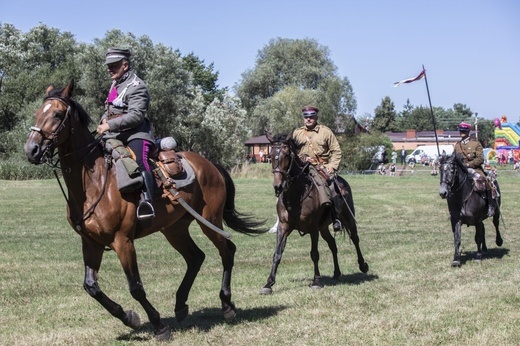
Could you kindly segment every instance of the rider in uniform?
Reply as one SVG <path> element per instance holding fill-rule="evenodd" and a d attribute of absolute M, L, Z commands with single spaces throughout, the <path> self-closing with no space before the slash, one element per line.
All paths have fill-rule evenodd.
<path fill-rule="evenodd" d="M 302 109 L 302 117 L 304 121 L 304 125 L 293 132 L 293 136 L 298 152 L 299 157 L 304 161 L 312 163 L 310 173 L 319 189 L 322 204 L 328 206 L 332 205 L 333 223 L 333 227 L 335 231 L 341 230 L 341 223 L 338 217 L 341 206 L 341 201 L 342 197 L 336 193 L 334 186 L 334 178 L 339 168 L 342 157 L 341 149 L 337 139 L 331 129 L 324 125 L 318 124 L 318 108 L 311 106 L 307 106 Z"/>
<path fill-rule="evenodd" d="M 147 87 L 143 80 L 136 75 L 135 71 L 131 68 L 130 61 L 131 52 L 127 49 L 115 48 L 109 48 L 106 53 L 105 62 L 109 74 L 113 82 L 110 88 L 105 104 L 105 111 L 97 128 L 98 134 L 104 134 L 105 138 L 114 138 L 120 140 L 134 152 L 139 169 L 143 179 L 143 195 L 137 210 L 137 216 L 140 220 L 155 217 L 154 209 L 152 204 L 153 192 L 155 182 L 147 159 L 155 146 L 155 139 L 152 132 L 152 125 L 148 114 L 150 95 Z"/>
<path fill-rule="evenodd" d="M 477 141 L 470 137 L 471 125 L 465 122 L 461 122 L 458 127 L 459 132 L 461 136 L 461 140 L 454 145 L 454 153 L 461 155 L 464 163 L 468 168 L 468 170 L 472 175 L 474 180 L 481 178 L 486 179 L 486 176 L 481 165 L 484 163 L 484 157 L 482 145 Z M 494 209 L 493 192 L 491 187 L 492 181 L 490 184 L 486 183 L 486 194 L 488 201 L 488 217 L 493 216 L 495 211 Z"/>

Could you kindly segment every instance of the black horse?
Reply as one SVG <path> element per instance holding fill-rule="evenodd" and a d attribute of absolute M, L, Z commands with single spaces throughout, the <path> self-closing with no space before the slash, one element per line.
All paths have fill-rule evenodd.
<path fill-rule="evenodd" d="M 463 224 L 476 227 L 475 240 L 477 247 L 476 260 L 482 260 L 482 253 L 487 251 L 485 239 L 485 229 L 483 221 L 488 217 L 487 212 L 487 199 L 478 192 L 474 191 L 474 182 L 468 173 L 467 168 L 458 154 L 454 154 L 449 158 L 445 157 L 441 158 L 440 178 L 440 188 L 439 193 L 442 198 L 447 200 L 451 223 L 454 236 L 454 258 L 452 264 L 453 267 L 460 266 L 461 227 Z M 496 232 L 496 245 L 500 247 L 503 243 L 499 229 L 500 207 L 500 193 L 498 183 L 495 179 L 494 183 L 499 196 L 495 200 L 496 204 L 495 213 L 493 217 L 493 222 Z"/>
<path fill-rule="evenodd" d="M 278 197 L 277 212 L 279 218 L 276 249 L 273 258 L 272 268 L 266 284 L 259 293 L 271 295 L 277 270 L 286 244 L 287 238 L 294 229 L 298 230 L 300 235 L 311 234 L 311 250 L 310 255 L 314 265 L 314 276 L 311 288 L 319 288 L 323 287 L 320 281 L 321 276 L 318 266 L 319 257 L 318 246 L 319 234 L 326 242 L 333 255 L 334 269 L 333 279 L 338 279 L 341 273 L 339 268 L 336 241 L 327 227 L 333 222 L 329 208 L 320 204 L 316 185 L 308 173 L 309 165 L 301 161 L 297 155 L 291 132 L 288 136 L 281 135 L 274 138 L 269 135 L 266 136 L 272 144 L 271 159 L 275 193 Z M 345 202 L 339 216 L 343 226 L 343 231 L 348 233 L 356 249 L 358 259 L 359 269 L 365 274 L 369 268 L 362 255 L 359 244 L 352 193 L 349 185 L 345 180 L 338 176 L 337 180 L 338 190 L 341 189 Z"/>

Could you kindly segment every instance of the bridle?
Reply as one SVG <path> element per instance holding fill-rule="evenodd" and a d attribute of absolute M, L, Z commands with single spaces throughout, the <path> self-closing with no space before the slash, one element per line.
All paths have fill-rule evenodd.
<path fill-rule="evenodd" d="M 274 150 L 272 169 L 271 172 L 274 174 L 278 173 L 282 175 L 282 187 L 281 191 L 276 191 L 275 193 L 277 197 L 283 192 L 287 191 L 291 186 L 293 182 L 303 174 L 309 163 L 304 164 L 306 165 L 300 166 L 297 161 L 296 155 L 289 144 L 281 142 L 279 142 L 272 145 L 272 150 Z M 284 170 L 280 166 L 280 156 L 286 154 L 281 150 L 288 150 L 290 158 L 290 162 L 288 168 Z M 299 170 L 296 175 L 291 175 L 294 166 L 297 166 Z"/>
<path fill-rule="evenodd" d="M 462 189 L 466 182 L 468 178 L 468 174 L 462 174 L 464 179 L 460 181 L 456 187 L 455 185 L 458 174 L 454 171 L 456 171 L 455 163 L 453 160 L 456 158 L 452 158 L 441 165 L 441 184 L 444 183 L 447 187 L 448 192 L 448 196 L 453 196 L 457 192 Z M 448 172 L 451 178 L 451 181 L 446 182 L 446 178 L 447 174 Z M 470 194 L 471 196 L 471 191 Z"/>
<path fill-rule="evenodd" d="M 71 107 L 69 103 L 65 100 L 61 98 L 55 97 L 48 97 L 43 101 L 49 101 L 56 100 L 60 102 L 67 107 L 65 115 L 61 121 L 58 127 L 51 133 L 50 133 L 38 127 L 32 126 L 31 125 L 30 130 L 38 133 L 42 136 L 44 140 L 49 140 L 52 144 L 47 147 L 42 155 L 40 162 L 45 163 L 50 163 L 54 155 L 53 152 L 59 135 L 65 126 L 70 115 Z M 72 133 L 72 127 L 70 128 L 68 139 L 69 139 Z"/>
<path fill-rule="evenodd" d="M 58 154 L 58 158 L 53 162 L 58 137 L 69 121 L 69 133 L 67 138 L 64 142 L 68 142 L 74 132 L 74 128 L 70 122 L 71 106 L 70 102 L 66 99 L 58 97 L 45 97 L 44 102 L 53 100 L 57 100 L 67 107 L 65 115 L 56 129 L 51 133 L 47 132 L 40 128 L 33 126 L 29 130 L 39 133 L 45 140 L 50 140 L 52 144 L 47 147 L 42 155 L 40 162 L 50 165 L 57 180 L 64 197 L 70 210 L 74 210 L 73 206 L 67 196 L 57 173 L 57 169 L 59 169 L 59 163 L 61 159 L 87 149 L 89 151 L 77 161 L 67 167 L 61 171 L 71 172 L 73 167 L 85 161 L 99 144 L 103 137 L 100 136 L 85 146 L 63 155 Z M 87 211 L 85 211 L 80 219 L 76 219 L 70 216 L 75 225 L 74 229 L 80 236 L 85 237 L 81 224 L 91 215 L 105 193 L 110 163 L 110 159 L 105 155 L 105 161 L 107 164 L 105 171 L 105 177 L 100 195 Z"/>

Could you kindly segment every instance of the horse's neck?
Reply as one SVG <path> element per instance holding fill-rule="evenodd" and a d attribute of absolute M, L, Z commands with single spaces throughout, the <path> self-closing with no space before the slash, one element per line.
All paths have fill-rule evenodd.
<path fill-rule="evenodd" d="M 103 163 L 104 157 L 104 153 L 90 133 L 87 132 L 82 134 L 76 134 L 69 140 L 65 146 L 59 148 L 60 162 L 64 179 L 70 193 L 76 196 L 77 199 L 83 199 L 87 190 L 86 185 L 102 184 L 102 174 L 106 168 Z"/>

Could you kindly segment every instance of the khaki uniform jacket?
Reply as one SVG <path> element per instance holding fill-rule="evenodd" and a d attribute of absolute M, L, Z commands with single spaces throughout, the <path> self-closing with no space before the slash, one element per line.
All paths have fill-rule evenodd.
<path fill-rule="evenodd" d="M 119 80 L 114 83 L 111 87 L 117 89 L 118 97 L 111 102 L 106 101 L 105 106 L 105 112 L 102 117 L 101 121 L 106 118 L 110 129 L 105 135 L 108 138 L 116 138 L 126 143 L 133 139 L 143 139 L 155 143 L 151 123 L 148 117 L 148 112 L 150 100 L 149 90 L 143 80 L 138 77 L 133 70 L 130 70 Z"/>
<path fill-rule="evenodd" d="M 463 157 L 463 161 L 467 166 L 467 167 L 475 169 L 481 176 L 485 176 L 485 175 L 482 169 L 482 165 L 484 162 L 484 157 L 482 145 L 478 141 L 468 138 L 467 139 L 457 142 L 454 147 L 454 152 L 459 154 Z"/>
<path fill-rule="evenodd" d="M 317 124 L 314 129 L 308 130 L 304 125 L 293 132 L 293 137 L 297 146 L 299 148 L 299 156 L 302 157 L 307 156 L 311 158 L 311 162 L 316 165 L 320 163 L 328 170 L 333 169 L 331 170 L 338 171 L 342 157 L 341 149 L 338 141 L 331 129 L 326 126 Z"/>

